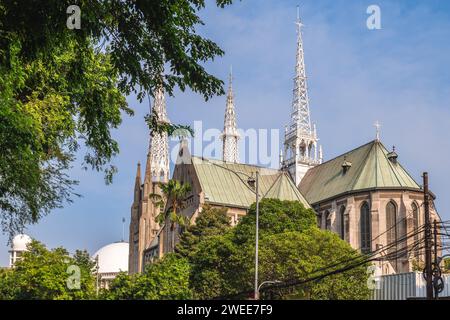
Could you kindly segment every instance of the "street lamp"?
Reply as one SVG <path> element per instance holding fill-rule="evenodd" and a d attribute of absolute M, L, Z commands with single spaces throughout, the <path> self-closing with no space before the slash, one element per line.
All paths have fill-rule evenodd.
<path fill-rule="evenodd" d="M 261 288 L 265 285 L 270 284 L 274 284 L 281 283 L 281 281 L 277 280 L 273 280 L 275 281 L 265 281 L 260 284 L 257 288 L 257 295 L 255 295 L 255 299 L 258 300 L 259 300 L 259 293 Z"/>
<path fill-rule="evenodd" d="M 247 181 L 249 185 L 253 188 L 255 188 L 256 200 L 256 230 L 255 253 L 255 271 L 254 290 L 254 294 L 255 300 L 259 300 L 258 274 L 259 258 L 258 259 L 259 243 L 259 173 L 260 172 L 256 171 L 256 178 L 250 177 L 249 177 Z"/>
<path fill-rule="evenodd" d="M 259 299 L 259 290 L 260 286 L 258 286 L 258 272 L 259 260 L 258 256 L 259 246 L 259 171 L 256 169 L 255 178 L 243 172 L 236 171 L 229 168 L 225 168 L 225 169 L 230 171 L 237 175 L 243 175 L 247 177 L 247 183 L 251 188 L 256 190 L 254 192 L 256 196 L 256 230 L 255 253 L 255 270 L 254 293 L 255 300 Z M 209 162 L 212 164 L 220 167 L 224 169 L 224 167 L 218 165 L 213 162 Z M 278 179 L 275 179 L 274 183 L 267 189 L 270 190 L 271 188 Z M 243 179 L 239 179 L 241 180 L 245 185 L 245 181 Z M 208 161 L 207 158 L 203 160 Z M 266 196 L 264 195 L 261 197 L 263 198 Z M 263 282 L 261 285 L 265 283 Z"/>

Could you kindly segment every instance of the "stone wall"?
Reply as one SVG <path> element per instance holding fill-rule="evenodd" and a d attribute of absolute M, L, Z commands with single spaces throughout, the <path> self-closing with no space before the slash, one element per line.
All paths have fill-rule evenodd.
<path fill-rule="evenodd" d="M 360 249 L 361 245 L 360 228 L 360 210 L 364 203 L 368 203 L 370 209 L 371 223 L 371 248 L 372 252 L 377 250 L 384 251 L 380 248 L 387 246 L 387 232 L 386 207 L 390 201 L 395 205 L 396 210 L 397 232 L 397 239 L 410 236 L 407 240 L 398 244 L 396 250 L 400 250 L 405 249 L 406 253 L 394 261 L 386 261 L 379 263 L 383 270 L 383 274 L 388 274 L 394 272 L 408 272 L 413 271 L 413 260 L 423 260 L 423 255 L 416 256 L 412 249 L 416 241 L 423 239 L 423 231 L 418 236 L 414 237 L 414 223 L 412 206 L 414 202 L 419 209 L 418 220 L 419 227 L 424 224 L 423 194 L 419 191 L 393 190 L 376 190 L 374 191 L 360 192 L 343 196 L 314 206 L 318 216 L 318 221 L 322 229 L 328 229 L 342 236 L 342 231 L 344 231 L 343 237 L 354 249 Z M 430 207 L 431 221 L 440 220 L 433 205 Z"/>

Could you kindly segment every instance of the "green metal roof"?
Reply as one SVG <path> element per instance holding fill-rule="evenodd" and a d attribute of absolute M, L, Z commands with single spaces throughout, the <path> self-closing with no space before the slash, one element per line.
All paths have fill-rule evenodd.
<path fill-rule="evenodd" d="M 375 140 L 315 167 L 309 170 L 299 185 L 299 189 L 308 201 L 313 204 L 350 192 L 378 188 L 382 189 L 391 188 L 416 189 L 420 190 L 420 187 L 402 166 L 397 162 L 390 161 L 388 157 L 389 152 L 380 141 Z M 350 162 L 352 166 L 344 175 L 342 165 L 345 161 Z"/>
<path fill-rule="evenodd" d="M 247 180 L 249 176 L 255 176 L 255 172 L 259 170 L 259 189 L 260 197 L 271 198 L 276 198 L 282 200 L 300 201 L 306 208 L 310 208 L 310 206 L 295 185 L 290 177 L 284 172 L 278 170 L 265 168 L 252 165 L 225 162 L 217 160 L 205 159 L 197 157 L 192 157 L 192 163 L 194 167 L 202 189 L 205 195 L 205 201 L 213 204 L 236 207 L 248 208 L 251 204 L 255 202 L 255 194 L 253 189 L 248 185 Z"/>

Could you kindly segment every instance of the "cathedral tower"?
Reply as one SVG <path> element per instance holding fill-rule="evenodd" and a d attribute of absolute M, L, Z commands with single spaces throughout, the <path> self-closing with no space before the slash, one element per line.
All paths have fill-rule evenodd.
<path fill-rule="evenodd" d="M 226 108 L 224 122 L 224 129 L 221 138 L 223 142 L 223 161 L 234 163 L 239 163 L 239 154 L 238 145 L 239 135 L 237 129 L 236 122 L 236 118 L 232 85 L 232 74 L 230 70 L 229 82 L 229 86 L 227 96 Z"/>
<path fill-rule="evenodd" d="M 148 247 L 159 231 L 160 227 L 156 220 L 160 212 L 160 208 L 155 206 L 150 196 L 152 194 L 160 194 L 159 182 L 166 183 L 169 179 L 169 157 L 168 136 L 166 132 L 163 133 L 154 133 L 150 135 L 144 179 L 141 183 L 141 169 L 140 164 L 138 164 L 135 182 L 134 194 L 134 198 L 131 210 L 130 228 L 129 273 L 131 274 L 143 271 L 143 253 Z M 154 94 L 153 110 L 158 117 L 159 122 L 169 122 L 167 115 L 164 92 L 162 89 L 158 89 Z"/>
<path fill-rule="evenodd" d="M 290 123 L 286 127 L 285 132 L 284 151 L 284 159 L 281 164 L 282 168 L 288 171 L 298 186 L 301 180 L 309 169 L 322 162 L 322 151 L 318 144 L 318 139 L 315 125 L 311 125 L 306 73 L 305 69 L 304 54 L 302 35 L 302 24 L 297 10 L 297 42 L 296 65 L 296 72 L 294 80 L 294 84 L 292 110 Z"/>

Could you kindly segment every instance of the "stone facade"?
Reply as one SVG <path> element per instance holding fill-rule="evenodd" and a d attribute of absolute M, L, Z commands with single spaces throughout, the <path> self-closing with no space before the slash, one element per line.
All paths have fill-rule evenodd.
<path fill-rule="evenodd" d="M 185 200 L 185 206 L 179 213 L 184 216 L 189 217 L 190 223 L 193 224 L 201 212 L 204 205 L 208 205 L 214 208 L 226 208 L 232 225 L 234 225 L 238 222 L 240 218 L 247 214 L 247 208 L 227 206 L 224 206 L 212 203 L 205 198 L 205 192 L 202 190 L 201 185 L 192 163 L 189 162 L 189 155 L 184 159 L 188 159 L 185 163 L 175 166 L 172 179 L 179 181 L 183 184 L 188 183 L 191 187 L 191 191 L 187 196 Z M 169 224 L 167 221 L 161 233 L 162 235 L 159 243 L 161 247 L 157 249 L 160 253 L 164 254 L 169 252 L 173 252 L 172 237 L 174 237 L 174 244 L 178 243 L 182 229 L 177 225 L 173 235 Z M 180 149 L 188 154 L 187 146 L 185 146 Z M 170 207 L 166 207 L 166 210 L 170 210 Z"/>
<path fill-rule="evenodd" d="M 131 209 L 131 217 L 129 235 L 130 233 L 129 272 L 131 274 L 141 272 L 144 265 L 143 261 L 144 251 L 150 247 L 150 245 L 157 235 L 160 227 L 155 218 L 160 214 L 160 208 L 156 206 L 149 196 L 151 194 L 161 194 L 158 183 L 157 181 L 152 181 L 148 176 L 142 186 L 139 182 L 138 177 L 136 181 L 134 200 Z M 140 166 L 138 166 L 138 170 L 140 170 Z"/>
<path fill-rule="evenodd" d="M 168 138 L 167 133 L 156 133 L 150 135 L 144 179 L 143 184 L 141 181 L 141 172 L 140 163 L 138 165 L 135 182 L 133 202 L 131 208 L 131 214 L 129 234 L 129 274 L 142 272 L 144 264 L 144 253 L 150 246 L 156 237 L 160 229 L 157 218 L 162 208 L 158 207 L 151 195 L 155 194 L 162 196 L 159 183 L 167 183 L 169 178 L 169 161 Z M 162 123 L 168 123 L 164 93 L 163 89 L 159 89 L 155 92 L 152 110 L 158 117 L 158 121 Z"/>
<path fill-rule="evenodd" d="M 370 216 L 370 246 L 372 252 L 389 245 L 388 236 L 389 230 L 392 230 L 387 220 L 387 207 L 389 203 L 394 204 L 397 225 L 396 236 L 397 240 L 407 237 L 406 242 L 402 242 L 394 249 L 401 250 L 406 244 L 409 249 L 397 259 L 389 261 L 382 260 L 377 263 L 384 274 L 411 272 L 416 261 L 424 261 L 423 250 L 419 250 L 423 244 L 413 247 L 417 242 L 423 240 L 423 230 L 416 232 L 417 228 L 421 228 L 424 224 L 423 201 L 423 193 L 418 191 L 398 190 L 369 190 L 355 193 L 329 200 L 313 206 L 317 214 L 319 226 L 323 229 L 327 229 L 338 234 L 357 250 L 361 250 L 361 209 L 365 203 L 369 206 Z M 431 206 L 430 213 L 431 221 L 440 220 L 434 206 Z M 416 215 L 414 209 L 418 210 Z M 416 223 L 415 218 L 419 219 Z"/>
<path fill-rule="evenodd" d="M 203 206 L 207 205 L 213 208 L 225 208 L 232 226 L 236 225 L 242 217 L 246 215 L 250 206 L 256 199 L 254 191 L 250 191 L 251 187 L 246 184 L 246 179 L 252 175 L 256 170 L 259 172 L 260 192 L 270 198 L 277 198 L 283 200 L 297 200 L 303 203 L 306 207 L 311 208 L 288 175 L 283 171 L 242 164 L 196 157 L 191 157 L 186 143 L 184 141 L 180 147 L 179 156 L 173 174 L 172 179 L 191 186 L 191 190 L 184 200 L 184 207 L 177 213 L 189 218 L 190 223 L 194 224 L 197 218 L 201 214 Z M 155 242 L 145 253 L 147 257 L 145 261 L 150 262 L 168 252 L 174 252 L 173 244 L 178 243 L 180 235 L 183 230 L 179 225 L 174 226 L 173 230 L 170 222 L 166 221 L 158 236 L 159 241 Z M 169 200 L 165 210 L 172 210 Z M 240 173 L 243 177 L 237 177 Z"/>

